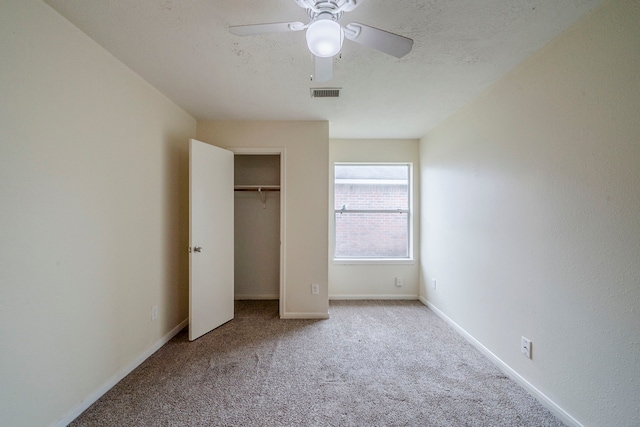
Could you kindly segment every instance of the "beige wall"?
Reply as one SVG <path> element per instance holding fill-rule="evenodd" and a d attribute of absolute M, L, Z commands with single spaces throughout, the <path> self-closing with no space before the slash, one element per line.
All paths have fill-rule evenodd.
<path fill-rule="evenodd" d="M 433 305 L 565 412 L 565 420 L 590 426 L 637 425 L 640 418 L 640 310 L 640 29 L 640 2 L 618 0 L 605 3 L 486 92 L 485 94 L 421 139 L 422 177 L 422 250 L 423 294 Z M 533 341 L 533 360 L 526 359 L 518 353 L 522 334 Z M 430 279 L 437 278 L 437 289 L 432 289 Z"/>
<path fill-rule="evenodd" d="M 418 199 L 419 193 L 419 140 L 355 140 L 331 139 L 329 152 L 330 182 L 333 183 L 334 162 L 407 162 L 413 164 L 413 221 L 414 263 L 396 263 L 355 264 L 336 263 L 332 261 L 334 242 L 333 184 L 329 189 L 330 204 L 329 221 L 329 247 L 330 251 L 329 276 L 329 296 L 333 299 L 417 299 L 419 291 L 419 261 L 420 256 L 419 227 L 420 208 Z M 403 287 L 396 287 L 394 279 L 399 276 L 403 278 Z"/>
<path fill-rule="evenodd" d="M 188 138 L 195 136 L 196 122 L 40 0 L 1 0 L 0 13 L 0 341 L 0 424 L 10 426 L 45 426 L 61 421 L 134 363 L 187 318 L 188 174 Z M 150 313 L 152 306 L 159 305 L 159 318 L 152 323 Z"/>
<path fill-rule="evenodd" d="M 281 196 L 285 198 L 284 227 L 285 239 L 284 298 L 281 302 L 281 316 L 287 318 L 322 318 L 328 316 L 327 276 L 328 230 L 327 218 L 328 206 L 328 122 L 320 121 L 279 122 L 241 121 L 198 122 L 197 139 L 226 149 L 247 148 L 285 148 L 285 179 Z M 320 284 L 320 295 L 311 295 L 311 283 Z"/>

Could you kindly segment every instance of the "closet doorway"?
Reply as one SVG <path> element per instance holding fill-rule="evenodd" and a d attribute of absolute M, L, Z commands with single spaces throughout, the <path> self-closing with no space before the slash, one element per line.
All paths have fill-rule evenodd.
<path fill-rule="evenodd" d="M 283 313 L 284 301 L 284 225 L 284 149 L 275 148 L 265 149 L 236 149 L 234 151 L 234 298 L 238 300 L 279 300 L 280 313 Z"/>

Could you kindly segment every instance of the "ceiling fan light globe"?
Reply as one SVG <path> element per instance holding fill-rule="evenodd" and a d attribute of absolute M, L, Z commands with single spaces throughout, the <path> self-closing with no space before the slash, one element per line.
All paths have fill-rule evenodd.
<path fill-rule="evenodd" d="M 324 19 L 313 22 L 307 29 L 306 34 L 306 38 L 309 50 L 316 56 L 321 57 L 331 57 L 337 54 L 341 49 L 344 37 L 343 29 L 340 24 L 332 20 Z"/>

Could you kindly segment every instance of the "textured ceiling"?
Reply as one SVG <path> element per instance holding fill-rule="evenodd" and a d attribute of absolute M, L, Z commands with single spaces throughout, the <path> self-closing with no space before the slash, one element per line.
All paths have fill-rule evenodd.
<path fill-rule="evenodd" d="M 414 49 L 401 60 L 345 40 L 341 58 L 334 62 L 334 80 L 321 85 L 309 81 L 314 65 L 302 32 L 242 37 L 231 35 L 227 29 L 233 25 L 308 20 L 305 11 L 290 0 L 44 0 L 52 7 L 198 120 L 329 120 L 331 138 L 419 138 L 565 29 L 603 0 L 393 0 L 364 0 L 359 7 L 342 18 L 341 23 L 359 22 L 414 39 Z M 311 87 L 342 87 L 341 97 L 336 99 L 310 98 Z"/>

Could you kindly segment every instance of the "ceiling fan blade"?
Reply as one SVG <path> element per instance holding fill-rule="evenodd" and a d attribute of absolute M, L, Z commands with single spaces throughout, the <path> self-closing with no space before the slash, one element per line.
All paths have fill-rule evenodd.
<path fill-rule="evenodd" d="M 282 23 L 273 23 L 249 25 L 231 26 L 228 30 L 233 34 L 240 36 L 259 35 L 259 34 L 283 32 L 298 31 L 307 27 L 301 22 L 286 22 Z"/>
<path fill-rule="evenodd" d="M 413 40 L 396 34 L 358 23 L 351 23 L 345 26 L 344 36 L 349 39 L 355 42 L 383 52 L 398 58 L 401 58 L 411 51 L 413 44 Z"/>
<path fill-rule="evenodd" d="M 314 82 L 319 83 L 323 83 L 332 80 L 333 76 L 333 57 L 320 57 L 314 56 L 315 60 L 315 70 L 313 78 Z"/>

